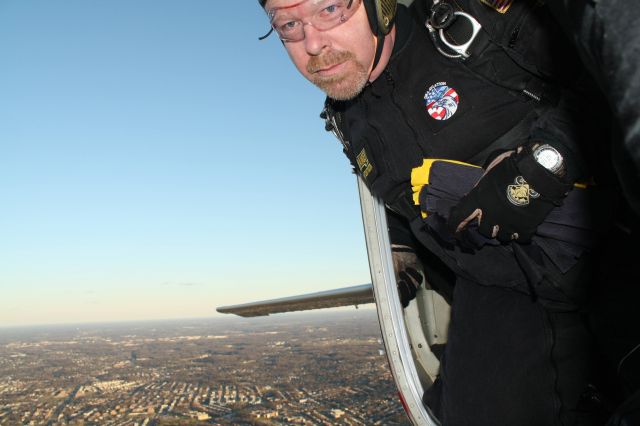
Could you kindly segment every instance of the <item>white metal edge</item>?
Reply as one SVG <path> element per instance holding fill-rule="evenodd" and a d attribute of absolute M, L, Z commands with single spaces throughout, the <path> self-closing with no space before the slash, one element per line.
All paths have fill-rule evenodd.
<path fill-rule="evenodd" d="M 420 426 L 435 426 L 439 424 L 436 419 L 432 417 L 422 402 L 422 397 L 424 390 L 420 382 L 409 344 L 403 317 L 403 312 L 398 295 L 393 267 L 386 215 L 384 204 L 372 196 L 362 178 L 358 177 L 358 184 L 366 241 L 375 299 L 382 334 L 391 370 L 399 390 L 403 396 L 409 412 L 407 413 L 413 423 Z"/>

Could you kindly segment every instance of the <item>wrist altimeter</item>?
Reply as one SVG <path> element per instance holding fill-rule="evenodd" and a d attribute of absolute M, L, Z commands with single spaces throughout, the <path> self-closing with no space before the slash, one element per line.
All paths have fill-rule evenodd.
<path fill-rule="evenodd" d="M 564 159 L 560 152 L 552 146 L 548 144 L 541 144 L 539 145 L 535 145 L 532 150 L 532 154 L 535 161 L 550 172 L 559 177 L 565 176 L 565 166 Z"/>
<path fill-rule="evenodd" d="M 562 200 L 574 185 L 566 179 L 567 171 L 566 163 L 565 159 L 560 151 L 551 145 L 546 143 L 537 143 L 528 146 L 518 155 L 517 162 L 517 167 L 522 176 L 526 181 L 536 192 L 557 205 L 561 204 Z"/>

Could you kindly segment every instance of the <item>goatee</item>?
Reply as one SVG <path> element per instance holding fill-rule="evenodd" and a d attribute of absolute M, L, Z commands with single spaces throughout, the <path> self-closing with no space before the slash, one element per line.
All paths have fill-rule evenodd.
<path fill-rule="evenodd" d="M 312 56 L 306 66 L 310 81 L 324 92 L 331 98 L 337 100 L 349 100 L 355 98 L 362 90 L 368 82 L 369 73 L 367 67 L 357 61 L 354 54 L 348 51 L 338 51 L 332 50 L 320 56 Z M 346 62 L 347 70 L 344 72 L 329 76 L 322 76 L 316 72 L 338 65 Z"/>

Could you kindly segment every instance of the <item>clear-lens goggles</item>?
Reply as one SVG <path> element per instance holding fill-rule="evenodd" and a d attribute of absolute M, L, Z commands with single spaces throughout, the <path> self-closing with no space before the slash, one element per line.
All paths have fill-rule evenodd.
<path fill-rule="evenodd" d="M 304 25 L 312 25 L 317 31 L 324 31 L 329 30 L 345 22 L 353 16 L 362 0 L 305 0 L 303 1 L 286 7 L 274 8 L 267 11 L 273 31 L 277 33 L 280 39 L 285 42 L 296 42 L 305 39 Z M 271 30 L 264 38 L 269 35 Z"/>

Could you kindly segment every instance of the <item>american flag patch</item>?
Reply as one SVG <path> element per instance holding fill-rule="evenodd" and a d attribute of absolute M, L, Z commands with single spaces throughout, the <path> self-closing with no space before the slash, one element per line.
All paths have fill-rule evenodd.
<path fill-rule="evenodd" d="M 457 92 L 454 88 L 450 87 L 444 82 L 440 82 L 431 86 L 425 94 L 424 99 L 427 110 L 431 117 L 437 120 L 446 120 L 453 116 L 458 109 L 459 101 L 459 96 Z"/>
<path fill-rule="evenodd" d="M 498 12 L 502 14 L 506 13 L 513 1 L 514 0 L 480 0 L 480 2 L 490 7 Z"/>

